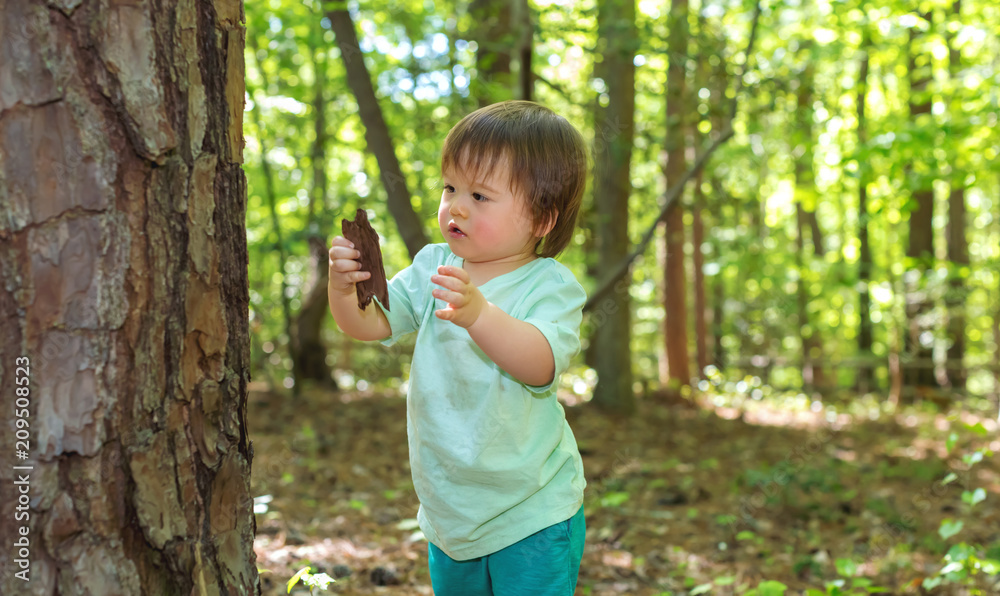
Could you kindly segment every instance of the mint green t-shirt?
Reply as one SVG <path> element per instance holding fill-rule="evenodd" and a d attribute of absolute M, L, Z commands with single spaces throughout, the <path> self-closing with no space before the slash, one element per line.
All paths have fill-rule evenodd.
<path fill-rule="evenodd" d="M 462 259 L 453 254 L 446 243 L 425 246 L 410 265 L 388 283 L 390 311 L 384 311 L 393 332 L 383 343 L 389 346 L 406 334 L 417 331 L 407 398 L 407 425 L 411 471 L 419 502 L 418 523 L 426 538 L 456 561 L 489 555 L 549 526 L 571 518 L 582 505 L 585 480 L 577 444 L 556 396 L 557 379 L 580 348 L 579 331 L 586 294 L 569 269 L 551 258 L 537 259 L 479 286 L 485 298 L 510 315 L 535 326 L 545 336 L 554 354 L 555 374 L 553 382 L 543 387 L 526 386 L 501 369 L 476 345 L 464 328 L 437 318 L 433 312 L 448 305 L 430 294 L 437 286 L 429 280 L 440 265 L 462 266 Z"/>

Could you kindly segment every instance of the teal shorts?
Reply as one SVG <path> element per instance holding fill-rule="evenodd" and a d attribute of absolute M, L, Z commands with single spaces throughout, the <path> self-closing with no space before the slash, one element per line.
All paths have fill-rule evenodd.
<path fill-rule="evenodd" d="M 572 518 L 545 528 L 501 550 L 485 556 L 463 561 L 455 561 L 433 544 L 429 544 L 429 566 L 434 596 L 570 596 L 575 592 L 585 540 L 585 521 L 582 507 Z"/>

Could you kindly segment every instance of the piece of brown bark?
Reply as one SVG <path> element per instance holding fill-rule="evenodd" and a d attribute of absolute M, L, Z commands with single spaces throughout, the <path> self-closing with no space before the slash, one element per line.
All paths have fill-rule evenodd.
<path fill-rule="evenodd" d="M 371 275 L 368 279 L 356 283 L 356 288 L 359 308 L 364 310 L 375 296 L 386 310 L 390 310 L 386 276 L 384 271 L 378 235 L 370 224 L 365 209 L 357 209 L 355 220 L 342 219 L 342 233 L 345 238 L 352 242 L 360 253 L 361 271 L 370 271 Z"/>

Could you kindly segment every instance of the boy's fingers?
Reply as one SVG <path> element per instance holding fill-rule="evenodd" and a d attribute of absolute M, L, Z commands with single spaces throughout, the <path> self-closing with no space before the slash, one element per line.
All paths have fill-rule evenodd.
<path fill-rule="evenodd" d="M 465 283 L 469 283 L 470 278 L 467 272 L 463 269 L 458 267 L 442 265 L 438 267 L 438 274 L 444 275 L 456 278 Z"/>
<path fill-rule="evenodd" d="M 336 259 L 331 262 L 331 267 L 334 272 L 341 273 L 347 273 L 358 272 L 362 266 L 360 262 L 352 259 Z"/>
<path fill-rule="evenodd" d="M 435 275 L 431 277 L 432 283 L 454 291 L 458 291 L 462 289 L 464 285 L 462 281 L 450 276 L 442 275 Z"/>
<path fill-rule="evenodd" d="M 335 246 L 330 249 L 330 254 L 331 258 L 336 259 L 356 260 L 360 258 L 360 252 L 352 248 Z"/>

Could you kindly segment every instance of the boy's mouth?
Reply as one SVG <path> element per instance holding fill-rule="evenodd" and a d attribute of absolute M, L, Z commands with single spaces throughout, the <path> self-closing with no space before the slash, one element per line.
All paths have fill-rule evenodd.
<path fill-rule="evenodd" d="M 448 232 L 451 237 L 456 238 L 466 237 L 466 234 L 456 225 L 452 222 L 449 222 Z"/>

